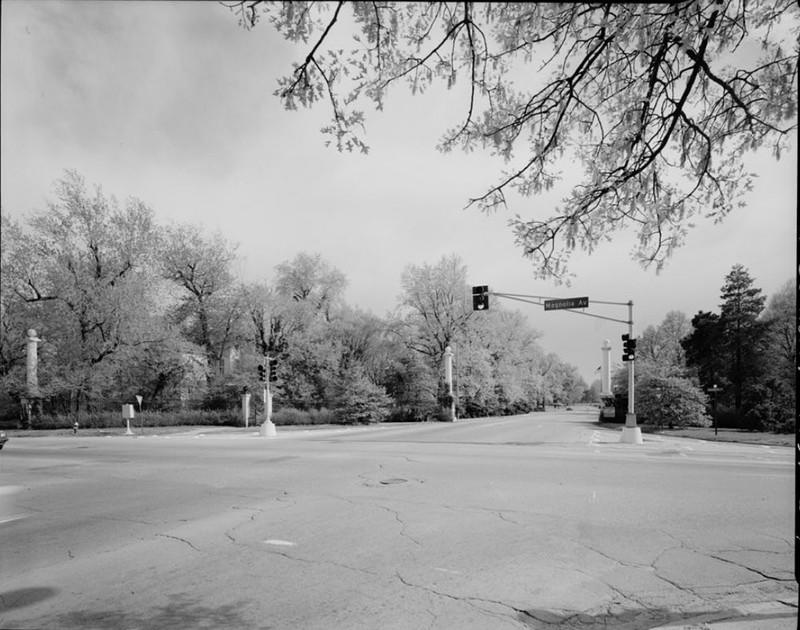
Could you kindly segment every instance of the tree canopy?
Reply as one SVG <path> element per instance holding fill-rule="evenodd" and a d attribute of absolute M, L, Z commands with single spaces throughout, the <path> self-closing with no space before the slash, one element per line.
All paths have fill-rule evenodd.
<path fill-rule="evenodd" d="M 564 158 L 582 166 L 582 179 L 550 216 L 517 214 L 509 221 L 517 243 L 533 262 L 539 278 L 566 278 L 570 254 L 578 247 L 589 251 L 617 230 L 635 228 L 639 236 L 634 258 L 659 269 L 682 242 L 695 216 L 723 220 L 751 187 L 752 175 L 744 171 L 742 154 L 767 147 L 778 158 L 796 132 L 799 4 L 792 0 L 707 0 L 664 3 L 280 2 L 245 0 L 222 3 L 236 11 L 244 28 L 254 28 L 263 16 L 287 39 L 304 44 L 305 53 L 279 81 L 275 93 L 289 110 L 327 101 L 333 117 L 323 131 L 338 150 L 369 150 L 364 137 L 365 105 L 382 108 L 392 86 L 406 82 L 414 93 L 423 93 L 437 81 L 451 88 L 459 82 L 467 82 L 461 115 L 439 140 L 439 150 L 483 148 L 505 160 L 507 167 L 489 188 L 467 202 L 487 211 L 510 206 L 508 193 L 513 190 L 525 197 L 550 189 L 561 176 L 558 169 Z"/>

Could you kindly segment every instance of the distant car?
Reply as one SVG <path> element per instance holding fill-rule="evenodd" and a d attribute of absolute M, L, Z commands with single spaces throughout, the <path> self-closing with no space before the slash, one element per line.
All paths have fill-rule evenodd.
<path fill-rule="evenodd" d="M 0 431 L 0 449 L 2 449 L 5 444 L 8 440 L 9 439 L 6 434 L 5 432 Z"/>
<path fill-rule="evenodd" d="M 567 406 L 566 411 L 573 411 L 573 408 L 572 407 L 568 407 Z"/>

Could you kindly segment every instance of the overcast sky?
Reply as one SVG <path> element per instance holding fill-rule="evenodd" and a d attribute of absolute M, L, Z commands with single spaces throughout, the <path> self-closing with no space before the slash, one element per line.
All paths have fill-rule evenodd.
<path fill-rule="evenodd" d="M 277 79 L 303 54 L 264 22 L 253 31 L 242 30 L 233 14 L 215 2 L 31 1 L 2 0 L 1 179 L 2 211 L 19 220 L 32 210 L 44 208 L 55 181 L 72 168 L 120 199 L 135 195 L 153 208 L 159 223 L 192 221 L 239 244 L 243 280 L 272 279 L 275 266 L 301 252 L 317 253 L 348 277 L 347 302 L 382 317 L 397 305 L 401 273 L 408 264 L 436 263 L 444 254 L 459 254 L 468 267 L 469 284 L 487 284 L 492 291 L 560 297 L 587 296 L 592 300 L 633 302 L 636 330 L 660 323 L 669 310 L 681 310 L 690 317 L 701 310 L 718 311 L 720 288 L 734 263 L 744 265 L 767 296 L 796 274 L 797 147 L 777 162 L 765 155 L 747 157 L 747 164 L 760 175 L 746 204 L 719 225 L 701 221 L 659 276 L 630 260 L 633 236 L 621 237 L 598 248 L 593 255 L 575 254 L 572 270 L 577 274 L 570 287 L 534 280 L 531 264 L 516 246 L 506 220 L 516 212 L 525 217 L 548 215 L 567 190 L 524 200 L 509 211 L 487 216 L 464 205 L 494 182 L 500 165 L 484 154 L 439 154 L 434 148 L 443 131 L 463 118 L 465 107 L 456 94 L 440 90 L 412 98 L 404 88 L 391 93 L 384 112 L 367 113 L 369 155 L 340 154 L 325 145 L 319 130 L 330 114 L 324 107 L 287 113 L 273 94 Z M 541 333 L 541 345 L 577 367 L 588 383 L 594 380 L 604 338 L 613 344 L 612 360 L 619 360 L 624 325 L 505 300 L 502 306 L 523 312 Z M 595 306 L 588 311 L 626 320 L 626 307 Z"/>

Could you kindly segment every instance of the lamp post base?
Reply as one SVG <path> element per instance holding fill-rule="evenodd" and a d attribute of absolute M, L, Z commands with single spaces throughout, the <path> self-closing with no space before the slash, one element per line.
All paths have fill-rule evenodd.
<path fill-rule="evenodd" d="M 275 424 L 268 420 L 263 423 L 260 428 L 260 435 L 264 437 L 275 437 L 277 434 Z"/>
<path fill-rule="evenodd" d="M 627 427 L 623 427 L 622 434 L 620 441 L 621 443 L 634 444 L 643 444 L 643 440 L 640 427 L 629 427 L 625 426 Z"/>

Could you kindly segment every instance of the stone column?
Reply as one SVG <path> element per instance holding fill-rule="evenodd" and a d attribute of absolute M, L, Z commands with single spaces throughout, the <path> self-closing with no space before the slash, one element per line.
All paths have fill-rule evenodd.
<path fill-rule="evenodd" d="M 29 399 L 40 398 L 37 369 L 38 363 L 38 358 L 37 354 L 38 342 L 41 341 L 36 335 L 36 331 L 30 328 L 27 332 L 28 336 L 27 341 L 27 394 Z"/>

